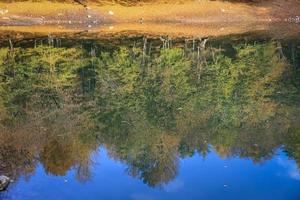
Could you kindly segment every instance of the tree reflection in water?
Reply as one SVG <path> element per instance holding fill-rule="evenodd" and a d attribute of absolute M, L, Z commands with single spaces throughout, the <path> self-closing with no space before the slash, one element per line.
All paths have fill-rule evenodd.
<path fill-rule="evenodd" d="M 128 174 L 138 178 L 150 186 L 165 185 L 177 176 L 179 159 L 192 156 L 197 152 L 204 158 L 212 148 L 222 157 L 233 157 L 249 158 L 255 162 L 262 162 L 272 158 L 276 150 L 282 147 L 289 157 L 299 163 L 300 128 L 299 109 L 299 61 L 300 57 L 299 50 L 283 41 L 266 41 L 258 42 L 230 41 L 223 45 L 225 41 L 213 40 L 204 48 L 193 42 L 176 41 L 174 45 L 161 44 L 154 38 L 151 43 L 144 44 L 138 39 L 131 43 L 106 49 L 95 41 L 81 41 L 82 45 L 75 45 L 62 47 L 51 44 L 34 47 L 1 48 L 0 53 L 1 96 L 0 107 L 1 114 L 0 153 L 0 172 L 18 178 L 21 174 L 30 177 L 40 161 L 47 173 L 58 176 L 64 175 L 72 168 L 76 169 L 77 180 L 86 181 L 92 178 L 90 167 L 94 164 L 91 156 L 101 144 L 106 147 L 111 157 L 126 164 Z"/>

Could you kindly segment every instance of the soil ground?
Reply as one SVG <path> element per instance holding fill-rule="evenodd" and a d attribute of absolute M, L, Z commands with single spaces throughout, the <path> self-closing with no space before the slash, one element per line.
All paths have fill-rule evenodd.
<path fill-rule="evenodd" d="M 67 32 L 84 30 L 85 31 L 101 31 L 101 34 L 106 33 L 112 33 L 128 31 L 136 31 L 150 33 L 182 34 L 197 35 L 222 35 L 240 32 L 245 32 L 253 30 L 265 30 L 275 23 L 297 23 L 300 15 L 300 1 L 296 0 L 270 0 L 263 3 L 258 3 L 250 4 L 219 1 L 199 0 L 197 1 L 188 1 L 184 3 L 176 2 L 171 3 L 167 1 L 166 3 L 158 1 L 154 3 L 145 3 L 137 5 L 126 6 L 118 4 L 101 5 L 94 3 L 89 4 L 85 7 L 79 4 L 72 3 L 34 2 L 0 3 L 0 30 L 15 30 L 31 32 Z M 296 24 L 297 28 L 300 26 Z"/>

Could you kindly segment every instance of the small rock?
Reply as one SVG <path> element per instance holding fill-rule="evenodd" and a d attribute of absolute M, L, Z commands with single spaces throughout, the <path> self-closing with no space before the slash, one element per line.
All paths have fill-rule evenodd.
<path fill-rule="evenodd" d="M 139 21 L 140 24 L 143 24 L 144 23 L 144 19 L 142 18 L 140 18 Z"/>
<path fill-rule="evenodd" d="M 87 15 L 88 19 L 89 18 L 93 17 L 91 15 Z"/>
<path fill-rule="evenodd" d="M 0 9 L 0 14 L 3 15 L 8 13 L 8 10 L 6 9 Z"/>
<path fill-rule="evenodd" d="M 110 15 L 114 15 L 114 12 L 113 11 L 109 11 L 108 14 Z"/>
<path fill-rule="evenodd" d="M 6 177 L 8 176 L 1 175 L 0 178 L 0 191 L 2 191 L 6 189 L 10 183 L 10 178 Z"/>

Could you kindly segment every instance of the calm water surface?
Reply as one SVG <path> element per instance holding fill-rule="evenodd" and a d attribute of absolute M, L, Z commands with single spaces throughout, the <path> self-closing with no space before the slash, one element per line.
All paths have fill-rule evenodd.
<path fill-rule="evenodd" d="M 34 38 L 13 41 L 13 50 L 8 41 L 2 41 L 0 51 L 0 173 L 9 176 L 14 180 L 6 191 L 0 193 L 0 199 L 26 200 L 43 199 L 144 199 L 269 199 L 296 200 L 300 198 L 300 38 L 277 39 L 255 34 L 208 39 L 190 38 L 171 39 L 166 36 L 155 38 L 143 36 L 106 39 L 85 39 L 54 36 Z"/>

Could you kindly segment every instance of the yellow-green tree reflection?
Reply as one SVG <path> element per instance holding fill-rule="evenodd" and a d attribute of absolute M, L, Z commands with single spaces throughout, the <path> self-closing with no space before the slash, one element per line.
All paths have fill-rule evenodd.
<path fill-rule="evenodd" d="M 298 148 L 299 144 L 299 104 L 296 100 L 299 96 L 299 82 L 296 77 L 299 73 L 299 68 L 293 68 L 288 57 L 284 54 L 280 43 L 273 41 L 244 44 L 239 43 L 232 45 L 235 53 L 229 55 L 226 49 L 207 47 L 195 51 L 191 48 L 172 47 L 156 50 L 150 54 L 144 48 L 124 46 L 113 50 L 91 50 L 76 46 L 71 48 L 48 46 L 40 46 L 36 48 L 18 48 L 12 49 L 2 48 L 0 52 L 1 96 L 0 106 L 1 114 L 1 160 L 5 161 L 0 170 L 14 172 L 15 176 L 34 171 L 37 161 L 41 162 L 48 173 L 61 176 L 72 168 L 76 169 L 77 178 L 82 181 L 89 180 L 92 176 L 89 168 L 93 162 L 90 158 L 92 153 L 96 152 L 99 145 L 104 145 L 112 158 L 119 160 L 127 165 L 127 173 L 142 180 L 150 186 L 166 184 L 177 176 L 180 158 L 191 156 L 196 152 L 204 157 L 209 153 L 211 146 L 222 157 L 238 156 L 251 159 L 255 162 L 261 162 L 271 158 L 276 150 L 282 146 L 289 156 L 299 164 Z M 28 163 L 28 171 L 23 163 Z M 35 142 L 28 143 L 29 139 Z"/>

